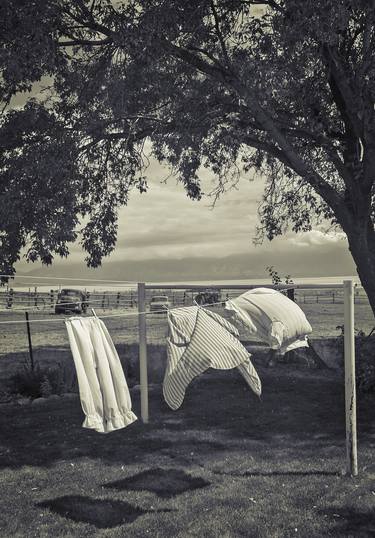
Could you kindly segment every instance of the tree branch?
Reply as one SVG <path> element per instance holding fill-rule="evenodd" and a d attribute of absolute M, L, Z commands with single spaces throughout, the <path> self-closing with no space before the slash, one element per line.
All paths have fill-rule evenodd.
<path fill-rule="evenodd" d="M 173 56 L 188 63 L 200 71 L 220 82 L 231 91 L 235 91 L 239 97 L 244 100 L 256 121 L 269 133 L 283 155 L 284 159 L 293 170 L 307 181 L 314 189 L 330 206 L 341 210 L 343 205 L 343 198 L 328 183 L 301 158 L 282 132 L 275 122 L 260 105 L 253 92 L 251 94 L 248 90 L 236 76 L 227 70 L 220 69 L 216 66 L 211 65 L 187 50 L 177 46 L 162 38 L 160 42 L 164 49 Z"/>
<path fill-rule="evenodd" d="M 218 14 L 215 5 L 214 0 L 211 0 L 211 8 L 213 13 L 215 24 L 216 31 L 220 44 L 224 59 L 228 67 L 230 63 L 224 39 L 220 29 L 219 19 L 218 18 Z"/>
<path fill-rule="evenodd" d="M 80 39 L 79 38 L 69 41 L 65 41 L 57 42 L 57 46 L 62 47 L 75 46 L 79 45 L 86 46 L 86 45 L 93 46 L 100 46 L 108 44 L 112 42 L 112 38 L 107 38 L 103 40 L 98 40 Z"/>
<path fill-rule="evenodd" d="M 325 60 L 328 71 L 328 82 L 331 89 L 332 96 L 346 126 L 347 134 L 354 135 L 357 139 L 362 137 L 362 130 L 360 121 L 357 114 L 358 110 L 357 101 L 356 97 L 353 93 L 348 83 L 347 78 L 343 72 L 337 53 L 333 48 L 323 44 L 323 56 Z"/>
<path fill-rule="evenodd" d="M 178 46 L 174 44 L 162 37 L 158 37 L 159 44 L 168 54 L 187 63 L 201 72 L 208 75 L 221 82 L 225 83 L 227 77 L 231 76 L 229 72 L 225 70 L 225 68 L 218 63 L 214 65 L 208 63 L 198 56 L 186 49 Z"/>
<path fill-rule="evenodd" d="M 133 143 L 138 142 L 150 136 L 155 132 L 155 128 L 150 125 L 143 129 L 142 129 L 136 133 L 132 133 L 132 127 L 130 126 L 129 130 L 125 131 L 110 133 L 103 132 L 100 136 L 95 137 L 92 141 L 86 144 L 80 148 L 80 152 L 86 151 L 92 147 L 105 140 L 110 140 L 114 141 L 125 140 L 128 142 Z M 176 127 L 176 123 L 172 121 L 161 127 L 159 125 L 158 132 L 161 134 L 167 134 L 173 132 Z"/>
<path fill-rule="evenodd" d="M 248 0 L 250 1 L 245 1 L 242 3 L 249 5 L 261 5 L 261 6 L 265 5 L 270 7 L 274 9 L 280 13 L 284 14 L 285 12 L 284 8 L 280 5 L 274 0 Z"/>
<path fill-rule="evenodd" d="M 109 38 L 111 38 L 113 34 L 112 30 L 101 24 L 96 21 L 93 15 L 82 0 L 76 0 L 75 3 L 79 6 L 82 17 L 77 16 L 68 9 L 67 8 L 63 8 L 64 13 L 73 20 L 87 29 L 105 35 Z"/>
<path fill-rule="evenodd" d="M 192 45 L 188 45 L 187 50 L 192 50 L 190 51 L 198 52 L 206 56 L 215 64 L 219 67 L 224 69 L 224 67 L 215 56 L 206 50 Z"/>

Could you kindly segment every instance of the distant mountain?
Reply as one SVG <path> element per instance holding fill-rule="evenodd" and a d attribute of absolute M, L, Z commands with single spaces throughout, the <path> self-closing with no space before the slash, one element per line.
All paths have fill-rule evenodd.
<path fill-rule="evenodd" d="M 293 277 L 300 277 L 337 276 L 345 274 L 356 274 L 355 267 L 348 251 L 340 243 L 316 248 L 299 248 L 294 251 L 290 249 L 286 252 L 277 251 L 274 255 L 255 250 L 253 254 L 238 254 L 221 258 L 208 258 L 160 259 L 136 261 L 114 261 L 108 260 L 103 263 L 102 267 L 95 269 L 89 269 L 82 263 L 78 263 L 67 260 L 58 261 L 51 267 L 33 267 L 29 265 L 20 267 L 17 274 L 27 274 L 31 276 L 47 276 L 64 278 L 101 279 L 105 280 L 158 282 L 194 280 L 247 279 L 268 277 L 266 269 L 268 265 L 273 265 L 282 277 L 288 273 Z"/>

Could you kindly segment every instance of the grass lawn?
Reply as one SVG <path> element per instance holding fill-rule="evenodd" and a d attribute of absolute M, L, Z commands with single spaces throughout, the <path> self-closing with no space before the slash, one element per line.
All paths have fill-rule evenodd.
<path fill-rule="evenodd" d="M 196 380 L 189 390 L 182 408 L 176 412 L 169 410 L 162 398 L 159 386 L 150 393 L 150 424 L 145 425 L 138 421 L 125 429 L 104 436 L 81 428 L 83 417 L 78 400 L 54 400 L 45 405 L 2 406 L 0 422 L 0 537 L 161 537 L 262 537 L 375 536 L 375 396 L 362 397 L 359 402 L 358 418 L 360 475 L 356 479 L 342 475 L 345 465 L 345 435 L 343 382 L 331 371 L 291 370 L 291 366 L 279 365 L 274 368 L 258 368 L 263 382 L 263 397 L 258 401 L 236 372 L 210 372 Z M 133 406 L 139 417 L 139 393 L 133 393 Z"/>

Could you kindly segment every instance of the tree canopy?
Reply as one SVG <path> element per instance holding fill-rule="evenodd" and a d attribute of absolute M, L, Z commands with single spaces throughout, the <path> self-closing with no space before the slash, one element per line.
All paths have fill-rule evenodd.
<path fill-rule="evenodd" d="M 294 231 L 309 230 L 317 219 L 327 219 L 345 231 L 361 280 L 375 308 L 374 172 L 375 168 L 375 1 L 365 0 L 172 0 L 112 0 L 2 0 L 1 9 L 0 94 L 4 105 L 0 128 L 1 160 L 0 226 L 2 271 L 10 272 L 22 248 L 28 246 L 28 259 L 50 263 L 55 254 L 67 256 L 69 243 L 80 237 L 89 265 L 96 266 L 115 246 L 117 227 L 117 208 L 127 202 L 131 189 L 147 190 L 145 171 L 148 161 L 143 147 L 147 141 L 154 157 L 169 164 L 193 200 L 202 196 L 198 168 L 209 167 L 217 176 L 216 195 L 237 180 L 242 171 L 254 170 L 266 176 L 266 188 L 260 210 L 259 237 L 273 238 L 291 227 Z M 37 100 L 31 98 L 23 109 L 11 110 L 11 99 L 17 92 L 31 89 L 34 82 L 43 80 L 49 85 Z"/>

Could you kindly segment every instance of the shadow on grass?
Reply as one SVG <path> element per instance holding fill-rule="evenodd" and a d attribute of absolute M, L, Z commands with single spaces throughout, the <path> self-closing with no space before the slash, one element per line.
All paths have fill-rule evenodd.
<path fill-rule="evenodd" d="M 272 471 L 268 472 L 252 471 L 246 471 L 242 473 L 234 473 L 217 471 L 213 471 L 214 474 L 226 476 L 247 477 L 260 477 L 293 476 L 339 476 L 339 473 L 335 472 L 326 471 L 318 470 L 311 470 L 309 471 Z"/>
<path fill-rule="evenodd" d="M 375 536 L 375 511 L 358 511 L 353 508 L 331 507 L 331 508 L 320 511 L 320 514 L 334 519 L 335 523 L 334 527 L 330 527 L 330 535 L 343 536 L 352 536 L 357 538 Z"/>
<path fill-rule="evenodd" d="M 169 458 L 175 460 L 186 458 L 190 461 L 192 452 L 204 460 L 224 451 L 235 449 L 239 451 L 258 451 L 261 442 L 270 452 L 281 447 L 310 454 L 329 445 L 342 444 L 345 433 L 344 398 L 342 380 L 317 373 L 306 372 L 305 378 L 295 379 L 290 371 L 275 368 L 272 372 L 265 369 L 261 372 L 264 393 L 261 400 L 257 399 L 236 372 L 210 372 L 200 378 L 188 388 L 184 403 L 178 411 L 171 411 L 163 400 L 161 387 L 150 392 L 150 424 L 143 424 L 140 419 L 128 427 L 104 436 L 81 427 L 83 416 L 79 400 L 55 400 L 39 406 L 11 406 L 0 413 L 1 446 L 0 451 L 0 467 L 20 468 L 24 465 L 37 465 L 48 467 L 58 461 L 73 461 L 79 458 L 89 458 L 104 462 L 120 462 L 125 465 L 143 461 L 149 463 L 150 457 Z M 373 414 L 371 400 L 359 413 L 359 428 L 363 435 L 370 431 Z M 138 393 L 132 393 L 134 412 L 140 417 L 140 399 Z M 154 466 L 163 464 L 158 461 Z"/>
<path fill-rule="evenodd" d="M 171 498 L 179 494 L 209 486 L 209 482 L 200 477 L 192 477 L 182 470 L 176 469 L 164 469 L 156 468 L 141 472 L 131 477 L 103 485 L 105 487 L 120 490 L 140 491 L 145 490 L 155 493 L 162 498 Z"/>
<path fill-rule="evenodd" d="M 160 512 L 169 512 L 174 510 L 167 509 L 152 511 L 145 510 L 135 507 L 124 501 L 92 499 L 91 498 L 77 495 L 73 496 L 65 496 L 50 500 L 47 500 L 37 504 L 38 507 L 47 508 L 59 515 L 77 522 L 87 523 L 95 526 L 99 528 L 112 528 L 121 525 L 131 523 L 141 516 L 147 513 Z"/>

